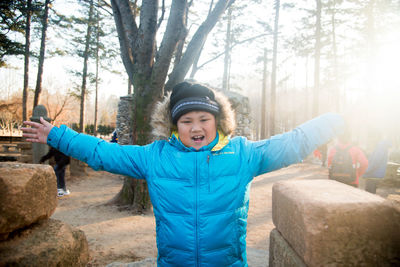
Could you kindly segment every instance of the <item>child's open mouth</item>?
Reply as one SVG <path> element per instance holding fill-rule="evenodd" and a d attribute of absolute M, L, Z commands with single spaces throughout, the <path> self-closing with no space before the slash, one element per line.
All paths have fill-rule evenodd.
<path fill-rule="evenodd" d="M 193 136 L 192 139 L 194 142 L 202 142 L 204 140 L 204 136 Z"/>

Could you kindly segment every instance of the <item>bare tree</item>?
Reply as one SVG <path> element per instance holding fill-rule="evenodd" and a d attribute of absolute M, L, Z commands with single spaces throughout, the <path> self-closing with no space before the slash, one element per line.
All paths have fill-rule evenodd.
<path fill-rule="evenodd" d="M 268 56 L 268 52 L 267 48 L 264 48 L 263 65 L 263 77 L 262 82 L 261 103 L 261 129 L 260 134 L 261 139 L 266 139 L 268 136 L 268 119 L 266 98 L 267 94 L 267 76 Z"/>
<path fill-rule="evenodd" d="M 86 33 L 85 42 L 85 48 L 83 54 L 83 61 L 82 82 L 81 86 L 80 105 L 80 115 L 79 130 L 80 132 L 84 132 L 85 128 L 84 123 L 85 125 L 85 106 L 87 90 L 88 67 L 89 52 L 90 46 L 91 36 L 93 28 L 92 26 L 92 22 L 94 10 L 93 0 L 89 0 L 89 9 L 87 29 Z"/>
<path fill-rule="evenodd" d="M 10 99 L 6 100 L 0 100 L 0 128 L 4 130 L 7 135 L 12 135 L 13 131 L 15 128 L 19 128 L 22 124 L 21 116 L 22 102 L 21 95 L 14 94 Z"/>
<path fill-rule="evenodd" d="M 72 101 L 73 98 L 68 91 L 66 94 L 62 94 L 58 92 L 54 94 L 50 94 L 48 91 L 44 90 L 43 101 L 44 102 L 47 110 L 48 111 L 48 115 L 52 120 L 54 122 L 67 113 L 68 113 L 69 105 Z"/>
<path fill-rule="evenodd" d="M 316 0 L 316 15 L 315 36 L 315 45 L 314 66 L 314 80 L 313 101 L 313 113 L 312 113 L 314 117 L 318 115 L 319 111 L 319 99 L 320 71 L 320 65 L 321 43 L 321 19 L 322 5 L 321 0 Z"/>
<path fill-rule="evenodd" d="M 33 104 L 33 108 L 38 105 L 40 99 L 40 95 L 42 88 L 42 84 L 43 70 L 45 55 L 46 35 L 48 24 L 48 19 L 50 0 L 46 0 L 45 3 L 43 15 L 42 20 L 42 31 L 41 42 L 39 59 L 38 68 L 37 78 L 34 97 Z"/>
<path fill-rule="evenodd" d="M 176 84 L 183 81 L 185 77 L 206 40 L 208 35 L 227 8 L 232 4 L 235 0 L 218 0 L 212 10 L 188 43 L 185 51 L 171 73 L 168 74 L 173 56 L 179 42 L 183 40 L 187 34 L 185 20 L 188 4 L 187 0 L 180 0 L 172 1 L 169 16 L 163 37 L 158 50 L 156 45 L 157 39 L 159 1 L 153 0 L 143 1 L 140 10 L 139 25 L 136 21 L 136 13 L 129 0 L 112 0 L 111 2 L 120 44 L 122 61 L 134 88 L 134 109 L 132 121 L 133 143 L 140 145 L 146 144 L 152 141 L 151 128 L 149 124 L 151 112 L 154 104 L 164 94 L 164 90 L 169 90 Z M 124 186 L 115 201 L 121 204 L 128 205 L 139 211 L 148 209 L 151 205 L 147 190 L 147 186 L 143 180 L 125 179 Z M 169 78 L 166 84 L 167 77 Z"/>
<path fill-rule="evenodd" d="M 270 125 L 269 130 L 270 128 L 270 134 L 273 135 L 276 133 L 275 121 L 276 119 L 276 88 L 277 82 L 276 84 L 277 68 L 277 50 L 278 38 L 279 20 L 280 0 L 275 0 L 275 13 L 274 28 L 274 32 L 273 37 L 274 35 L 273 52 L 272 64 L 271 77 L 271 94 L 270 99 L 271 97 L 270 104 Z"/>
<path fill-rule="evenodd" d="M 22 120 L 25 121 L 27 120 L 27 96 L 28 92 L 29 72 L 29 68 L 30 46 L 30 30 L 31 22 L 32 4 L 32 0 L 28 0 L 27 2 L 26 11 L 26 17 L 25 38 L 25 44 L 24 65 L 24 82 L 23 86 L 22 105 Z"/>
<path fill-rule="evenodd" d="M 335 90 L 334 95 L 334 100 L 336 111 L 339 112 L 341 108 L 340 105 L 340 88 L 339 84 L 338 65 L 338 54 L 337 50 L 336 29 L 336 21 L 335 16 L 337 11 L 336 10 L 336 0 L 333 0 L 331 11 L 331 32 L 332 38 L 333 68 L 333 76 L 334 82 L 337 86 L 337 87 L 333 89 Z"/>
<path fill-rule="evenodd" d="M 99 57 L 100 35 L 100 24 L 99 7 L 98 8 L 97 6 L 96 17 L 96 39 L 95 58 L 96 62 L 95 83 L 95 97 L 94 118 L 94 131 L 93 133 L 95 137 L 97 135 L 98 119 L 98 97 L 99 77 L 99 69 L 100 61 Z M 99 6 L 99 0 L 98 1 L 98 6 Z"/>
<path fill-rule="evenodd" d="M 226 31 L 225 46 L 224 67 L 222 82 L 222 86 L 223 90 L 225 90 L 229 91 L 229 75 L 231 63 L 231 60 L 230 49 L 232 41 L 231 34 L 232 13 L 232 8 L 231 6 L 228 10 L 227 19 L 227 26 Z"/>

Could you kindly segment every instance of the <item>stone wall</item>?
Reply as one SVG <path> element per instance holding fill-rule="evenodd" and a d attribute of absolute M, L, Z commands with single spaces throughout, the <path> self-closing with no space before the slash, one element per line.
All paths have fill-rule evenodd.
<path fill-rule="evenodd" d="M 400 210 L 389 201 L 383 198 L 356 188 L 331 180 L 293 180 L 273 184 L 272 207 L 273 222 L 276 228 L 270 233 L 270 255 L 269 266 L 367 266 L 400 266 Z"/>
<path fill-rule="evenodd" d="M 237 127 L 235 131 L 234 135 L 247 137 L 249 139 L 253 140 L 255 135 L 253 124 L 250 114 L 250 104 L 248 98 L 237 93 L 231 92 L 224 92 L 225 95 L 227 95 L 236 113 L 236 117 Z M 132 138 L 131 123 L 133 96 L 131 95 L 121 97 L 118 106 L 117 122 L 116 124 L 118 139 L 119 144 L 125 145 L 131 143 Z"/>
<path fill-rule="evenodd" d="M 225 91 L 224 94 L 228 97 L 235 112 L 236 116 L 236 120 L 237 126 L 234 135 L 239 136 L 243 136 L 251 140 L 254 140 L 255 134 L 253 123 L 253 119 L 251 118 L 250 111 L 251 113 L 249 98 L 237 93 L 229 91 Z"/>
<path fill-rule="evenodd" d="M 118 109 L 116 125 L 116 129 L 118 138 L 118 142 L 119 144 L 124 145 L 131 144 L 132 140 L 131 120 L 132 114 L 132 110 L 133 96 L 129 95 L 127 96 L 120 97 L 120 101 L 118 105 Z"/>

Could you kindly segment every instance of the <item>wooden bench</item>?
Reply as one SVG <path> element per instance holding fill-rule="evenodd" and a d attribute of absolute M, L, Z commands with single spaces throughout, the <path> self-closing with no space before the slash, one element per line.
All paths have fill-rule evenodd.
<path fill-rule="evenodd" d="M 5 144 L 1 145 L 3 146 L 3 152 L 11 152 L 10 149 L 11 148 L 12 148 L 14 152 L 15 151 L 19 150 L 17 148 L 17 144 Z"/>

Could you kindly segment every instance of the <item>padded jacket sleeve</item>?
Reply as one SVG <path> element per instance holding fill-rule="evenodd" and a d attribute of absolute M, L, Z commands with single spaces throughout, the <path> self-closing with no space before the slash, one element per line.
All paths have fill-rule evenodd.
<path fill-rule="evenodd" d="M 63 153 L 86 163 L 95 170 L 103 170 L 114 173 L 126 175 L 136 178 L 145 178 L 147 163 L 146 157 L 152 144 L 145 146 L 136 146 L 132 145 L 122 146 L 116 143 L 110 143 L 96 137 L 76 132 L 64 125 L 58 127 L 53 127 L 47 138 L 47 143 Z"/>
<path fill-rule="evenodd" d="M 263 140 L 256 142 L 252 142 L 249 158 L 249 163 L 254 172 L 253 175 L 256 176 L 268 172 L 276 170 L 301 161 L 311 153 L 319 146 L 326 143 L 343 131 L 344 127 L 344 120 L 340 115 L 332 113 L 327 113 L 311 120 L 299 126 L 292 131 L 274 136 L 267 140 Z"/>

